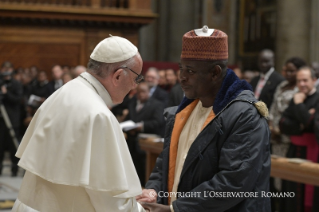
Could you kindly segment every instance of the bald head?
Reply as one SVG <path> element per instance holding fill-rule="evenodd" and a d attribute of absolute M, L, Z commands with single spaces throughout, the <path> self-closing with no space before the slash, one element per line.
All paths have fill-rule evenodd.
<path fill-rule="evenodd" d="M 274 54 L 272 50 L 266 49 L 260 52 L 258 60 L 258 65 L 261 73 L 265 74 L 266 73 L 273 67 L 274 67 Z"/>

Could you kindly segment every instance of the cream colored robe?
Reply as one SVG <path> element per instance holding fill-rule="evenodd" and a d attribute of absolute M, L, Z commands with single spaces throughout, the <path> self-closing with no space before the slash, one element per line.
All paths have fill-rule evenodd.
<path fill-rule="evenodd" d="M 18 165 L 27 170 L 18 197 L 12 212 L 32 212 L 36 211 L 51 212 L 64 212 L 117 211 L 145 211 L 136 201 L 135 196 L 141 194 L 141 186 L 122 132 L 118 122 L 106 105 L 112 105 L 112 101 L 107 91 L 97 79 L 86 72 L 82 74 L 89 82 L 79 77 L 66 84 L 46 100 L 38 110 L 31 122 L 15 155 L 21 159 Z"/>

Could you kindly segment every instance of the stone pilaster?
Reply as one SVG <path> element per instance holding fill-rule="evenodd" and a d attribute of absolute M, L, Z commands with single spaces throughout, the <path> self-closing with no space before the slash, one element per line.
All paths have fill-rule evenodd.
<path fill-rule="evenodd" d="M 310 38 L 310 61 L 308 62 L 315 62 L 315 61 L 319 62 L 319 11 L 319 0 L 312 0 L 311 3 L 311 19 Z"/>
<path fill-rule="evenodd" d="M 309 48 L 310 44 L 309 40 L 310 36 L 310 6 L 310 1 L 290 0 L 281 0 L 277 2 L 277 25 L 276 48 L 276 69 L 280 71 L 286 60 L 294 56 L 298 56 L 304 59 L 309 62 L 310 49 Z"/>

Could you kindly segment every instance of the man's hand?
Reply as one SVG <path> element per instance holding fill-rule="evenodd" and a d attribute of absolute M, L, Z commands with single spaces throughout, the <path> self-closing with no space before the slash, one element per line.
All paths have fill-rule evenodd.
<path fill-rule="evenodd" d="M 170 207 L 170 206 L 154 203 L 141 203 L 141 205 L 142 205 L 144 209 L 149 210 L 151 212 L 171 212 Z"/>
<path fill-rule="evenodd" d="M 157 198 L 157 194 L 155 190 L 153 189 L 143 189 L 142 192 L 142 194 L 137 196 L 136 199 L 137 201 L 141 203 L 141 202 L 152 203 L 156 203 Z"/>
<path fill-rule="evenodd" d="M 303 103 L 306 98 L 306 95 L 304 93 L 300 92 L 298 94 L 297 92 L 294 96 L 294 103 L 297 104 Z"/>
<path fill-rule="evenodd" d="M 143 122 L 140 122 L 135 124 L 139 127 L 135 128 L 136 132 L 141 132 L 144 127 L 143 124 Z"/>
<path fill-rule="evenodd" d="M 4 94 L 8 93 L 7 92 L 7 90 L 6 86 L 2 86 L 1 88 L 1 92 Z"/>
<path fill-rule="evenodd" d="M 311 108 L 308 112 L 312 115 L 317 111 L 313 108 Z"/>

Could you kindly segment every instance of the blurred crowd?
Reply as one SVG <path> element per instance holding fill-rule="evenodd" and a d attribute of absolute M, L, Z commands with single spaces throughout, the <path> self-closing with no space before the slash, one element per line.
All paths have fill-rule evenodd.
<path fill-rule="evenodd" d="M 291 158 L 288 160 L 300 163 L 306 160 L 319 163 L 319 67 L 319 62 L 314 62 L 308 65 L 302 58 L 296 57 L 289 58 L 282 67 L 278 73 L 274 68 L 274 53 L 270 50 L 264 50 L 260 52 L 258 60 L 259 71 L 258 75 L 248 80 L 252 86 L 256 99 L 263 101 L 267 106 L 269 110 L 269 125 L 271 133 L 271 152 L 273 156 Z M 270 191 L 275 192 L 294 192 L 296 198 L 272 198 L 272 211 L 305 211 L 319 211 L 319 204 L 313 200 L 319 196 L 319 187 L 278 179 L 270 178 Z M 245 72 L 234 71 L 239 77 L 245 78 Z"/>
<path fill-rule="evenodd" d="M 270 50 L 262 50 L 258 58 L 258 71 L 244 70 L 234 67 L 234 71 L 239 78 L 248 81 L 251 85 L 256 98 L 264 102 L 269 110 L 269 125 L 271 132 L 271 150 L 273 155 L 290 158 L 299 158 L 315 162 L 319 162 L 319 92 L 319 63 L 315 62 L 309 65 L 302 58 L 296 57 L 289 58 L 283 65 L 281 70 L 275 70 L 274 53 Z M 184 97 L 184 93 L 179 83 L 179 70 L 168 69 L 160 70 L 151 66 L 144 75 L 145 80 L 127 95 L 121 104 L 109 106 L 119 122 L 130 120 L 136 123 L 136 127 L 126 132 L 127 142 L 142 185 L 145 183 L 145 152 L 140 149 L 138 142 L 139 133 L 154 134 L 164 138 L 165 130 L 165 121 L 163 115 L 165 108 L 179 105 Z M 52 80 L 48 80 L 47 72 L 40 71 L 35 67 L 14 69 L 13 65 L 8 61 L 1 65 L 0 82 L 0 102 L 5 108 L 17 137 L 21 138 L 37 109 L 49 96 L 66 83 L 86 71 L 86 67 L 80 66 L 72 68 L 66 66 L 54 65 L 51 70 Z M 299 198 L 291 199 L 284 199 L 280 202 L 273 201 L 273 207 L 281 211 L 294 211 L 289 209 L 312 204 L 310 200 L 314 195 L 319 195 L 319 189 L 305 185 L 277 179 L 271 179 L 271 191 L 295 191 Z M 12 176 L 17 175 L 17 160 L 14 156 L 16 149 L 10 140 L 11 136 L 8 132 L 8 128 L 1 112 L 0 117 L 0 159 L 3 160 L 5 149 L 11 153 L 12 167 Z M 2 168 L 0 165 L 0 173 Z"/>
<path fill-rule="evenodd" d="M 11 173 L 13 177 L 17 175 L 18 168 L 17 164 L 18 160 L 15 156 L 16 148 L 12 141 L 12 136 L 9 132 L 8 128 L 12 128 L 14 132 L 14 136 L 19 140 L 21 139 L 33 116 L 41 104 L 51 95 L 64 84 L 86 71 L 86 67 L 80 66 L 70 68 L 66 66 L 54 65 L 51 70 L 52 76 L 51 75 L 52 80 L 50 82 L 46 71 L 38 71 L 37 67 L 33 66 L 29 68 L 20 68 L 15 70 L 13 64 L 7 61 L 1 65 L 0 74 L 0 105 L 3 105 L 4 110 L 1 110 L 0 115 L 0 175 L 2 171 L 2 162 L 4 158 L 4 152 L 9 150 L 12 163 Z M 6 115 L 9 119 L 9 123 L 5 120 Z"/>

